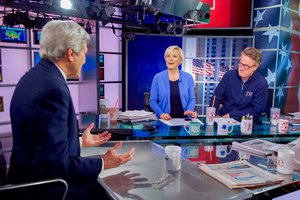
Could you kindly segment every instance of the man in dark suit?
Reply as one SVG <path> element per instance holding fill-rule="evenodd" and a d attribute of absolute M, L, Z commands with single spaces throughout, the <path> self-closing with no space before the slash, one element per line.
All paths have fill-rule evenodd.
<path fill-rule="evenodd" d="M 98 175 L 104 169 L 116 167 L 129 161 L 134 154 L 135 148 L 119 156 L 114 152 L 122 146 L 121 142 L 118 143 L 108 151 L 104 156 L 97 158 L 88 158 L 80 157 L 80 146 L 76 115 L 69 90 L 67 84 L 66 79 L 71 78 L 79 78 L 81 67 L 85 63 L 87 48 L 90 38 L 83 28 L 76 23 L 71 21 L 66 21 L 54 20 L 47 23 L 42 30 L 40 44 L 40 55 L 42 59 L 39 63 L 22 77 L 17 85 L 12 98 L 10 110 L 13 136 L 13 147 L 8 177 L 8 182 L 13 183 L 29 182 L 54 178 L 62 178 L 67 181 L 69 187 L 67 199 L 103 199 L 100 186 L 97 182 Z M 82 146 L 94 146 L 99 145 L 105 142 L 110 138 L 110 134 L 106 132 L 97 136 L 90 133 L 93 123 L 85 130 L 82 140 Z"/>

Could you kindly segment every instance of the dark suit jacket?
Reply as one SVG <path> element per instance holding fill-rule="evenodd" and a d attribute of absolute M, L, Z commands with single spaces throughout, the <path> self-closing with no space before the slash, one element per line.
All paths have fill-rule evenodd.
<path fill-rule="evenodd" d="M 79 185 L 96 181 L 102 166 L 102 162 L 100 158 L 84 158 L 80 157 L 80 148 L 77 121 L 70 93 L 66 82 L 61 73 L 53 63 L 47 60 L 41 60 L 38 64 L 23 76 L 17 85 L 12 98 L 10 110 L 13 136 L 13 146 L 8 177 L 8 181 L 12 183 L 27 182 L 54 178 L 58 177 L 64 179 L 68 182 L 71 192 L 73 184 L 78 188 L 83 188 Z"/>

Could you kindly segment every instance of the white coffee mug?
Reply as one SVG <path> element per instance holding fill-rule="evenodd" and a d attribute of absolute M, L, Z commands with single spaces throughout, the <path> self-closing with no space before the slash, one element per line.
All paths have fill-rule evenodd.
<path fill-rule="evenodd" d="M 217 145 L 216 148 L 216 157 L 220 158 L 224 158 L 231 153 L 232 150 L 230 145 Z"/>
<path fill-rule="evenodd" d="M 173 145 L 170 145 L 165 147 L 166 161 L 166 166 L 169 171 L 179 171 L 181 168 L 181 147 Z"/>
<path fill-rule="evenodd" d="M 233 130 L 233 128 L 232 123 L 231 125 L 229 119 L 225 118 L 221 119 L 220 118 L 217 122 L 217 135 L 228 135 L 229 132 L 230 134 Z"/>
<path fill-rule="evenodd" d="M 285 119 L 279 119 L 278 124 L 278 132 L 282 134 L 286 134 L 288 130 L 289 125 L 289 121 Z"/>
<path fill-rule="evenodd" d="M 277 163 L 277 170 L 279 173 L 286 174 L 292 174 L 294 169 L 294 165 L 295 153 L 293 150 L 286 148 L 282 148 L 278 150 Z"/>

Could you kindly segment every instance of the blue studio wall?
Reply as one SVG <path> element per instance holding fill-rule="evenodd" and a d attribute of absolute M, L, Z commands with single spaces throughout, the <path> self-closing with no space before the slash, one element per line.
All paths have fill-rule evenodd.
<path fill-rule="evenodd" d="M 166 69 L 166 66 L 164 58 L 164 53 L 167 47 L 173 45 L 177 45 L 182 47 L 182 37 L 168 36 L 137 35 L 134 41 L 128 41 L 128 78 L 127 76 L 128 84 L 128 108 L 126 108 L 130 110 L 139 109 L 137 110 L 144 109 L 144 105 L 143 96 L 144 92 L 150 92 L 152 80 L 155 74 Z"/>

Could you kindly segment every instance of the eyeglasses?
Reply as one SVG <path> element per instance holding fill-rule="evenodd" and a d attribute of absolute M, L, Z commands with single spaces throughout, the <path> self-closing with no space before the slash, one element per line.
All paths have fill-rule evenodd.
<path fill-rule="evenodd" d="M 239 61 L 239 65 L 238 63 L 239 67 L 242 67 L 247 70 L 255 66 L 255 64 L 251 66 L 247 65 L 248 64 L 244 64 L 240 62 Z"/>

